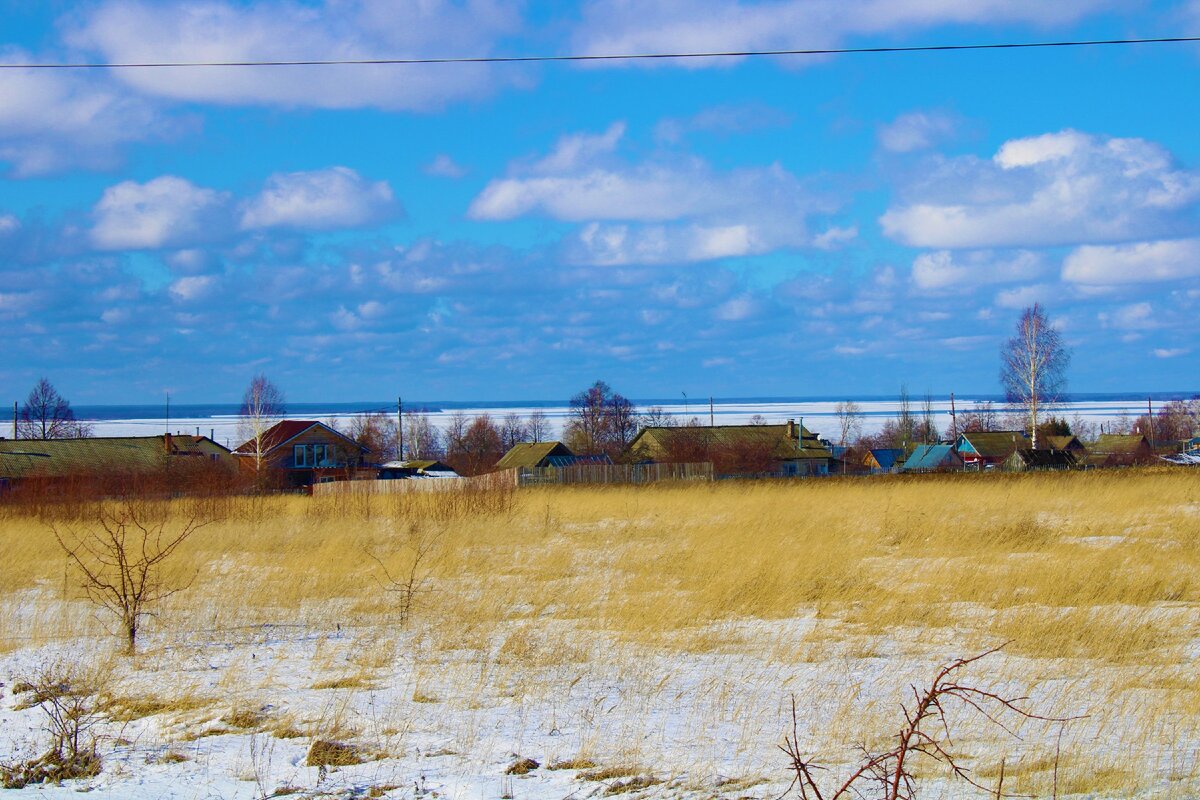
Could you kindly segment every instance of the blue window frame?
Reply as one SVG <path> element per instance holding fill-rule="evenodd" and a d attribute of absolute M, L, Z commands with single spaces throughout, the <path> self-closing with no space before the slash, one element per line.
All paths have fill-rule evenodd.
<path fill-rule="evenodd" d="M 306 445 L 294 445 L 294 466 L 299 467 L 304 467 L 309 466 L 308 449 Z"/>

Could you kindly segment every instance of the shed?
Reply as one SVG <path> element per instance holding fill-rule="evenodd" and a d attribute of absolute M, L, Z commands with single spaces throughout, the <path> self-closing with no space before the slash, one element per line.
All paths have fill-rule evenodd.
<path fill-rule="evenodd" d="M 1155 462 L 1156 455 L 1145 436 L 1134 434 L 1102 434 L 1090 448 L 1082 463 L 1085 468 L 1123 467 L 1148 464 Z"/>
<path fill-rule="evenodd" d="M 1077 460 L 1074 454 L 1068 450 L 1019 448 L 1004 462 L 1004 469 L 1010 471 L 1059 471 L 1073 469 L 1077 464 Z"/>
<path fill-rule="evenodd" d="M 566 445 L 557 441 L 543 442 L 519 443 L 514 445 L 496 464 L 496 470 L 502 470 L 520 468 L 542 468 L 550 466 L 563 466 L 567 459 L 575 459 L 575 454 Z"/>
<path fill-rule="evenodd" d="M 863 460 L 864 466 L 868 467 L 872 473 L 893 472 L 903 459 L 903 450 L 899 448 L 876 448 L 868 451 Z"/>

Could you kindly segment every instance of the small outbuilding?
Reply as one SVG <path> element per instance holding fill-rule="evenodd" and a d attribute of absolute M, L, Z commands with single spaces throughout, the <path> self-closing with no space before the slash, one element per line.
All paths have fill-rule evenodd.
<path fill-rule="evenodd" d="M 1157 456 L 1145 436 L 1134 434 L 1102 434 L 1090 448 L 1083 462 L 1084 468 L 1102 468 L 1135 466 L 1154 463 Z"/>
<path fill-rule="evenodd" d="M 886 473 L 895 471 L 903 460 L 903 450 L 899 448 L 876 448 L 868 451 L 863 458 L 863 464 L 872 473 Z"/>
<path fill-rule="evenodd" d="M 1077 460 L 1073 453 L 1068 450 L 1019 448 L 1004 462 L 1004 469 L 1008 471 L 1060 471 L 1072 469 L 1077 465 Z"/>
<path fill-rule="evenodd" d="M 1005 463 L 1018 448 L 1026 448 L 1030 446 L 1029 437 L 1022 431 L 991 431 L 987 432 L 969 432 L 960 434 L 955 444 L 954 449 L 967 469 L 980 470 L 999 467 Z"/>

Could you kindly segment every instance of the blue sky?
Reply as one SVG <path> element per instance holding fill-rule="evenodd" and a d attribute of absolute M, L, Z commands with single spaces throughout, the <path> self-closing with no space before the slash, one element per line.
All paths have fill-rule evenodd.
<path fill-rule="evenodd" d="M 0 73 L 0 319 L 7 348 L 0 365 L 0 393 L 18 399 L 44 374 L 76 403 L 203 402 L 235 401 L 254 372 L 268 373 L 294 401 L 346 401 L 393 396 L 434 399 L 557 399 L 601 377 L 631 397 L 889 394 L 906 382 L 912 392 L 997 392 L 998 350 L 1025 304 L 1042 301 L 1074 350 L 1069 383 L 1076 392 L 1200 390 L 1196 312 L 1200 304 L 1200 45 L 1187 45 L 586 65 L 471 65 Z M 582 4 L 355 0 L 316 2 L 0 2 L 0 59 L 7 62 L 410 57 L 807 48 L 1200 34 L 1200 2 L 980 0 L 587 1 Z"/>

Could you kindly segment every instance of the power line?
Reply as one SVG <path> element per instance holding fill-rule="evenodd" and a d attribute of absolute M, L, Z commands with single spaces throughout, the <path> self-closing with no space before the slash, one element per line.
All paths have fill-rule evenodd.
<path fill-rule="evenodd" d="M 262 67 L 411 65 L 615 61 L 703 59 L 746 57 L 844 55 L 1053 48 L 1182 43 L 1200 43 L 1200 36 L 1147 38 L 975 44 L 925 45 L 912 46 L 731 51 L 725 52 L 690 52 L 603 54 L 411 58 L 276 60 L 208 61 L 164 61 L 130 62 L 0 63 L 0 69 L 126 69 L 204 67 Z"/>

